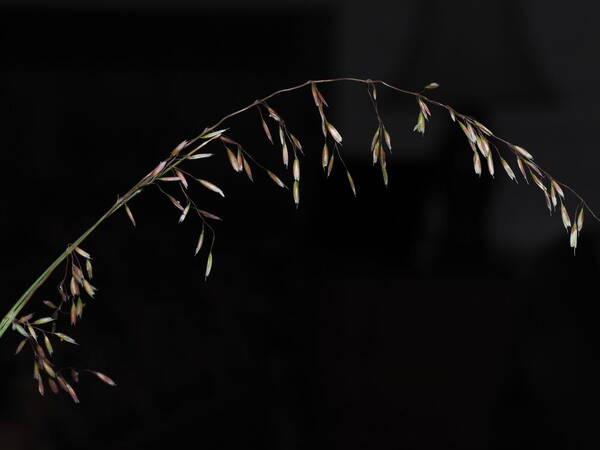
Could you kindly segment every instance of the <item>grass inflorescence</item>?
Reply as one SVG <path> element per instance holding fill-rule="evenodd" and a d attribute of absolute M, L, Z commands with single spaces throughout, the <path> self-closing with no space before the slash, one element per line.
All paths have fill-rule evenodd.
<path fill-rule="evenodd" d="M 417 122 L 412 130 L 423 135 L 432 116 L 431 107 L 441 108 L 462 131 L 472 152 L 473 170 L 480 178 L 486 170 L 493 178 L 497 167 L 501 167 L 510 180 L 516 182 L 521 179 L 539 190 L 550 213 L 557 212 L 566 230 L 570 247 L 576 250 L 586 211 L 595 219 L 600 220 L 580 195 L 567 185 L 559 181 L 537 163 L 529 151 L 498 136 L 472 117 L 458 112 L 450 106 L 430 98 L 423 93 L 438 88 L 438 83 L 430 83 L 418 92 L 401 89 L 380 80 L 352 78 L 337 78 L 309 81 L 271 94 L 227 115 L 192 139 L 183 141 L 172 149 L 169 154 L 112 205 L 95 223 L 70 245 L 27 289 L 0 322 L 0 338 L 10 329 L 21 336 L 15 353 L 29 349 L 33 359 L 33 374 L 40 394 L 44 395 L 47 386 L 54 393 L 65 391 L 75 403 L 80 402 L 72 385 L 78 383 L 81 372 L 90 373 L 108 385 L 114 386 L 116 382 L 98 371 L 56 367 L 52 360 L 55 345 L 62 342 L 77 344 L 73 338 L 59 330 L 63 321 L 72 326 L 82 319 L 86 303 L 95 297 L 97 289 L 92 283 L 93 273 L 92 256 L 80 246 L 98 226 L 122 207 L 133 226 L 137 225 L 131 201 L 150 186 L 155 187 L 179 213 L 178 224 L 195 217 L 201 229 L 192 254 L 204 256 L 204 277 L 208 278 L 214 266 L 215 224 L 222 220 L 218 215 L 200 208 L 188 189 L 193 182 L 223 198 L 227 196 L 216 181 L 197 177 L 193 173 L 195 161 L 211 158 L 218 152 L 224 152 L 233 171 L 246 176 L 253 183 L 259 172 L 280 188 L 290 190 L 293 202 L 297 208 L 301 200 L 301 169 L 305 150 L 284 119 L 283 115 L 269 104 L 270 98 L 308 87 L 319 116 L 323 141 L 319 160 L 327 178 L 337 166 L 344 170 L 350 191 L 357 196 L 357 187 L 343 157 L 343 136 L 327 116 L 329 106 L 318 85 L 348 81 L 365 85 L 377 120 L 370 146 L 372 164 L 379 167 L 383 183 L 387 187 L 389 180 L 387 162 L 392 150 L 392 137 L 381 116 L 378 105 L 378 86 L 413 97 L 416 102 Z M 281 153 L 282 171 L 266 167 L 239 142 L 234 139 L 230 129 L 222 127 L 225 121 L 252 109 L 257 109 L 261 129 L 270 144 L 277 147 Z M 58 301 L 43 300 L 47 313 L 20 314 L 36 292 L 62 264 L 65 272 L 57 287 Z"/>

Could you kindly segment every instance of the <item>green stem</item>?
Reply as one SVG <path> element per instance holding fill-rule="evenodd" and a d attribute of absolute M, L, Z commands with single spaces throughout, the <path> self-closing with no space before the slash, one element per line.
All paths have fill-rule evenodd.
<path fill-rule="evenodd" d="M 140 183 L 137 183 L 135 187 L 130 190 L 126 196 L 119 200 L 99 218 L 96 222 L 71 244 L 67 248 L 56 260 L 54 260 L 17 301 L 4 317 L 0 323 L 0 338 L 2 337 L 16 317 L 25 306 L 34 294 L 54 271 L 67 257 L 73 250 L 77 247 L 102 223 L 134 196 L 140 192 L 136 190 Z"/>
<path fill-rule="evenodd" d="M 13 321 L 29 300 L 38 289 L 61 263 L 66 259 L 68 255 L 86 239 L 98 226 L 118 209 L 124 203 L 120 202 L 114 205 L 103 215 L 86 231 L 59 256 L 36 280 L 23 294 L 4 317 L 0 323 L 0 336 L 1 338 Z"/>

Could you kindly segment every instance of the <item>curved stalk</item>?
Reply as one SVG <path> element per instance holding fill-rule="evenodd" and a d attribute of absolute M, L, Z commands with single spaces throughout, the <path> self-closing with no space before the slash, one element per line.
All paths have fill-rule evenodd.
<path fill-rule="evenodd" d="M 177 152 L 173 153 L 152 172 L 144 177 L 111 207 L 88 229 L 71 244 L 44 271 L 27 289 L 11 308 L 0 322 L 0 338 L 2 337 L 21 311 L 29 301 L 37 290 L 41 287 L 60 264 L 99 226 L 136 195 L 141 192 L 143 188 L 154 183 L 156 179 L 175 168 L 185 160 L 187 156 L 191 156 L 197 149 L 186 153 L 185 157 L 178 157 Z M 332 79 L 312 80 L 287 88 L 276 91 L 261 99 L 256 100 L 248 105 L 223 117 L 213 125 L 205 129 L 202 133 L 185 143 L 184 149 L 208 135 L 227 120 L 263 103 L 275 96 L 294 91 L 316 84 L 320 84 L 347 81 L 364 84 L 368 86 L 381 85 L 397 92 L 412 96 L 420 101 L 443 108 L 455 118 L 459 118 L 469 123 L 478 124 L 475 120 L 468 116 L 457 112 L 450 106 L 428 98 L 421 93 L 398 88 L 384 81 L 346 77 Z M 581 201 L 583 207 L 587 209 L 596 220 L 600 220 L 579 194 L 567 185 L 556 180 L 555 181 L 567 189 Z M 509 142 L 489 132 L 488 136 L 508 146 L 514 154 L 518 154 L 513 145 Z M 550 179 L 554 180 L 547 172 L 540 168 Z M 220 137 L 218 135 L 209 139 L 210 140 Z"/>

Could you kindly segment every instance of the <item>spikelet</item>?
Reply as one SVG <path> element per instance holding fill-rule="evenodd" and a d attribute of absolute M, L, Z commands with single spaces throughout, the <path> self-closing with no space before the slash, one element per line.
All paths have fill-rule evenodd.
<path fill-rule="evenodd" d="M 372 139 L 371 146 L 371 151 L 374 151 L 375 149 L 376 143 L 380 142 L 379 141 L 378 137 L 379 139 L 380 131 L 381 127 L 378 126 L 374 135 Z"/>
<path fill-rule="evenodd" d="M 237 158 L 230 148 L 226 147 L 227 155 L 231 166 L 235 172 L 240 172 L 241 168 L 238 165 Z"/>
<path fill-rule="evenodd" d="M 90 254 L 79 247 L 75 247 L 75 252 L 76 252 L 83 257 L 89 260 L 90 258 L 91 260 L 91 256 Z"/>
<path fill-rule="evenodd" d="M 196 159 L 192 157 L 196 152 L 213 141 L 214 140 L 220 137 L 221 136 L 215 136 L 201 143 L 192 150 L 191 151 L 187 153 L 186 158 L 191 159 Z M 212 154 L 206 154 L 209 156 L 202 156 L 205 157 L 212 156 Z M 224 137 L 220 138 L 223 139 Z"/>
<path fill-rule="evenodd" d="M 318 90 L 315 83 L 311 83 L 311 91 L 315 105 L 319 108 L 321 107 L 321 100 L 318 93 Z"/>
<path fill-rule="evenodd" d="M 569 215 L 563 203 L 561 201 L 561 215 L 563 223 L 564 226 L 567 231 L 570 226 L 571 226 L 571 223 Z"/>
<path fill-rule="evenodd" d="M 75 296 L 79 295 L 80 292 L 78 283 L 76 281 L 75 277 L 71 277 L 69 286 L 70 288 L 71 295 Z"/>
<path fill-rule="evenodd" d="M 163 170 L 166 165 L 166 161 L 162 161 L 150 172 L 149 176 L 151 177 L 155 177 Z"/>
<path fill-rule="evenodd" d="M 175 207 L 181 211 L 183 211 L 184 208 L 178 200 L 169 194 L 168 194 L 164 193 L 167 197 Z"/>
<path fill-rule="evenodd" d="M 552 185 L 560 197 L 564 199 L 564 193 L 559 183 L 552 179 L 551 182 Z"/>
<path fill-rule="evenodd" d="M 577 225 L 576 227 L 575 225 L 571 227 L 570 238 L 570 247 L 574 249 L 574 253 L 575 252 L 577 245 L 578 232 Z"/>
<path fill-rule="evenodd" d="M 261 121 L 264 132 L 271 144 L 274 144 L 272 136 L 269 128 L 267 124 L 261 115 Z"/>
<path fill-rule="evenodd" d="M 282 161 L 285 167 L 287 168 L 289 163 L 289 154 L 287 144 L 284 140 L 282 147 Z"/>
<path fill-rule="evenodd" d="M 209 139 L 218 137 L 222 135 L 228 129 L 223 129 L 212 132 L 210 132 L 199 137 L 202 139 Z"/>
<path fill-rule="evenodd" d="M 321 103 L 327 107 L 329 106 L 327 102 L 321 92 L 317 89 L 316 88 L 316 92 L 318 96 Z"/>
<path fill-rule="evenodd" d="M 37 361 L 34 361 L 33 375 L 33 379 L 37 381 L 40 377 L 39 365 Z"/>
<path fill-rule="evenodd" d="M 265 104 L 264 105 L 268 111 L 270 117 L 274 119 L 275 121 L 280 122 L 281 122 L 281 117 L 277 114 L 275 110 L 269 106 Z"/>
<path fill-rule="evenodd" d="M 466 125 L 461 122 L 458 122 L 462 130 L 467 137 L 470 142 L 475 143 L 477 142 L 477 137 L 470 123 L 466 121 Z"/>
<path fill-rule="evenodd" d="M 338 144 L 342 144 L 342 137 L 340 133 L 338 131 L 331 123 L 327 122 L 326 121 L 326 126 L 328 131 L 331 136 Z"/>
<path fill-rule="evenodd" d="M 495 170 L 494 168 L 493 157 L 491 152 L 488 152 L 487 157 L 487 164 L 488 170 L 491 176 L 494 177 Z"/>
<path fill-rule="evenodd" d="M 246 174 L 251 182 L 253 182 L 253 176 L 250 164 L 249 164 L 245 158 L 243 158 L 243 167 Z"/>
<path fill-rule="evenodd" d="M 380 141 L 378 140 L 375 144 L 372 153 L 372 164 L 375 165 L 378 161 L 380 158 L 379 159 L 379 155 L 383 153 Z"/>
<path fill-rule="evenodd" d="M 76 325 L 77 319 L 77 308 L 75 303 L 72 303 L 70 309 L 70 322 L 72 326 Z"/>
<path fill-rule="evenodd" d="M 29 321 L 35 315 L 32 313 L 26 315 L 21 317 L 17 322 L 20 323 L 25 323 Z"/>
<path fill-rule="evenodd" d="M 20 324 L 12 322 L 14 323 L 12 325 L 14 330 L 15 330 L 24 337 L 27 338 L 31 337 L 30 336 L 28 333 Z"/>
<path fill-rule="evenodd" d="M 529 173 L 534 182 L 542 191 L 546 192 L 547 190 L 546 186 L 545 186 L 539 178 L 530 170 Z"/>
<path fill-rule="evenodd" d="M 89 296 L 93 298 L 95 295 L 96 290 L 97 292 L 97 288 L 96 288 L 90 284 L 87 280 L 84 279 L 83 281 L 83 285 L 84 289 Z"/>
<path fill-rule="evenodd" d="M 198 179 L 198 180 L 203 186 L 212 191 L 216 193 L 217 193 L 223 197 L 225 197 L 224 193 L 219 187 L 212 183 L 206 180 L 202 179 Z"/>
<path fill-rule="evenodd" d="M 136 222 L 132 213 L 132 212 L 127 204 L 124 205 L 125 209 L 125 210 L 129 219 L 135 228 L 136 225 Z"/>
<path fill-rule="evenodd" d="M 51 355 L 53 354 L 53 348 L 49 339 L 47 335 L 44 335 L 44 344 L 50 356 Z"/>
<path fill-rule="evenodd" d="M 543 193 L 545 198 L 546 204 L 551 216 L 553 208 L 552 207 L 552 203 L 549 195 L 547 191 L 544 191 Z"/>
<path fill-rule="evenodd" d="M 222 219 L 218 216 L 207 211 L 197 208 L 195 210 L 203 216 L 211 219 L 214 220 L 222 221 Z"/>
<path fill-rule="evenodd" d="M 72 344 L 77 345 L 76 341 L 72 338 L 69 336 L 62 333 L 57 332 L 53 334 L 58 337 L 61 341 L 64 341 Z"/>
<path fill-rule="evenodd" d="M 584 210 L 583 206 L 581 206 L 577 218 L 577 227 L 579 234 L 581 231 L 583 226 L 584 216 Z"/>
<path fill-rule="evenodd" d="M 519 157 L 517 157 L 517 163 L 519 170 L 521 173 L 527 184 L 529 184 L 528 178 L 524 167 L 522 159 Z"/>
<path fill-rule="evenodd" d="M 73 276 L 79 284 L 83 284 L 82 283 L 84 277 L 83 273 L 79 267 L 74 264 L 72 266 L 72 272 Z"/>
<path fill-rule="evenodd" d="M 41 396 L 44 396 L 45 390 L 44 391 L 44 386 L 42 378 L 40 377 L 38 380 L 38 391 Z"/>
<path fill-rule="evenodd" d="M 93 269 L 91 261 L 89 259 L 87 260 L 86 261 L 86 272 L 88 276 L 89 280 L 93 278 Z"/>
<path fill-rule="evenodd" d="M 475 173 L 479 176 L 481 176 L 482 172 L 481 161 L 479 154 L 480 153 L 474 152 L 473 155 L 473 164 Z"/>
<path fill-rule="evenodd" d="M 297 209 L 299 206 L 300 196 L 299 183 L 298 181 L 294 181 L 293 186 L 293 196 L 294 202 Z"/>
<path fill-rule="evenodd" d="M 19 354 L 24 347 L 25 345 L 28 341 L 28 339 L 22 339 L 18 345 L 15 352 L 15 355 Z"/>
<path fill-rule="evenodd" d="M 349 171 L 346 171 L 347 178 L 353 193 L 356 198 L 357 195 L 356 188 L 352 177 Z"/>
<path fill-rule="evenodd" d="M 290 132 L 290 137 L 293 147 L 300 151 L 301 154 L 304 154 L 302 148 L 301 142 L 292 134 Z"/>
<path fill-rule="evenodd" d="M 335 155 L 336 154 L 332 153 L 328 163 L 327 172 L 327 177 L 329 177 L 332 171 L 334 165 Z"/>
<path fill-rule="evenodd" d="M 49 323 L 54 321 L 55 319 L 52 317 L 45 317 L 38 319 L 31 323 L 34 325 L 41 325 Z"/>
<path fill-rule="evenodd" d="M 322 156 L 321 163 L 324 170 L 327 168 L 329 161 L 329 150 L 327 144 L 328 143 L 325 143 L 322 150 Z"/>
<path fill-rule="evenodd" d="M 97 377 L 103 382 L 113 387 L 116 386 L 116 383 L 110 378 L 104 374 L 101 373 L 96 371 L 89 371 Z"/>
<path fill-rule="evenodd" d="M 197 245 L 195 249 L 194 256 L 195 256 L 198 254 L 201 249 L 203 245 L 205 233 L 204 226 L 203 227 L 201 233 L 198 240 Z"/>
<path fill-rule="evenodd" d="M 556 191 L 554 187 L 554 183 L 551 182 L 550 185 L 550 197 L 553 209 L 556 208 L 557 204 L 557 200 Z"/>
<path fill-rule="evenodd" d="M 285 167 L 287 168 L 289 158 L 287 144 L 284 131 L 283 126 L 280 125 L 279 129 L 279 133 L 280 141 L 282 148 L 282 160 Z"/>
<path fill-rule="evenodd" d="M 316 107 L 317 106 L 321 120 L 321 126 L 322 132 L 324 137 L 327 137 L 327 122 L 323 107 L 323 105 L 328 106 L 323 96 L 322 96 L 315 83 L 311 83 L 311 90 Z"/>
<path fill-rule="evenodd" d="M 181 151 L 181 150 L 187 146 L 188 142 L 189 141 L 185 140 L 183 141 L 175 147 L 171 153 L 171 156 L 177 156 Z"/>
<path fill-rule="evenodd" d="M 47 380 L 52 392 L 55 394 L 58 394 L 59 390 L 59 389 L 55 381 L 51 378 L 50 378 Z"/>
<path fill-rule="evenodd" d="M 385 165 L 383 163 L 381 166 L 383 180 L 386 187 L 388 186 L 388 181 L 389 181 L 387 169 Z"/>
<path fill-rule="evenodd" d="M 516 152 L 522 156 L 523 156 L 529 160 L 533 160 L 533 156 L 523 148 L 519 146 L 515 145 L 512 145 L 512 147 Z"/>
<path fill-rule="evenodd" d="M 282 188 L 283 188 L 287 189 L 286 185 L 282 182 L 280 178 L 275 175 L 274 173 L 269 170 L 267 170 L 267 172 L 269 176 L 276 184 Z"/>
<path fill-rule="evenodd" d="M 242 154 L 242 147 L 238 145 L 237 162 L 237 164 L 241 172 L 244 167 L 244 162 L 243 164 L 244 157 Z"/>
<path fill-rule="evenodd" d="M 531 169 L 535 171 L 537 175 L 541 178 L 544 178 L 544 175 L 538 166 L 534 163 L 530 161 L 524 160 L 525 165 L 526 165 Z"/>
<path fill-rule="evenodd" d="M 489 129 L 479 122 L 473 119 L 471 119 L 478 129 L 483 133 L 489 136 L 493 135 L 492 134 L 492 133 Z"/>
<path fill-rule="evenodd" d="M 489 143 L 485 137 L 478 135 L 476 137 L 476 143 L 478 148 L 484 157 L 487 158 L 490 153 Z"/>
<path fill-rule="evenodd" d="M 80 318 L 82 317 L 83 309 L 85 305 L 82 300 L 81 297 L 79 297 L 76 304 L 76 314 L 78 318 Z"/>
<path fill-rule="evenodd" d="M 195 154 L 187 156 L 186 159 L 191 160 L 203 159 L 208 158 L 213 156 L 213 154 L 211 153 L 197 153 L 199 154 Z"/>
<path fill-rule="evenodd" d="M 213 260 L 212 251 L 210 251 L 208 257 L 205 272 L 205 279 L 207 279 L 210 273 L 212 268 Z"/>
<path fill-rule="evenodd" d="M 74 403 L 78 404 L 79 400 L 76 394 L 76 393 L 70 384 L 63 380 L 63 382 L 61 385 L 69 395 Z"/>
<path fill-rule="evenodd" d="M 427 105 L 421 98 L 417 98 L 417 101 L 421 112 L 426 120 L 431 116 L 431 113 Z"/>
<path fill-rule="evenodd" d="M 293 164 L 293 176 L 295 181 L 298 182 L 300 179 L 300 163 L 298 158 L 295 158 Z"/>
<path fill-rule="evenodd" d="M 423 113 L 419 112 L 417 124 L 414 126 L 413 131 L 419 132 L 419 133 L 423 134 L 425 133 L 426 119 Z"/>
<path fill-rule="evenodd" d="M 180 223 L 180 224 L 184 221 L 187 216 L 190 209 L 190 204 L 189 202 L 183 210 L 182 213 L 179 218 L 178 223 Z"/>
<path fill-rule="evenodd" d="M 41 362 L 42 367 L 47 374 L 51 377 L 53 378 L 57 375 L 56 374 L 54 370 L 47 360 L 43 359 Z"/>
<path fill-rule="evenodd" d="M 177 176 L 184 188 L 186 189 L 188 188 L 188 184 L 186 179 L 183 173 L 180 171 L 176 169 L 175 168 L 175 172 Z"/>
<path fill-rule="evenodd" d="M 28 323 L 29 324 L 26 324 L 29 334 L 34 340 L 37 344 L 37 334 L 32 326 Z"/>
<path fill-rule="evenodd" d="M 389 152 L 390 151 L 392 150 L 391 141 L 391 137 L 386 128 L 384 126 L 384 139 L 388 148 Z"/>
<path fill-rule="evenodd" d="M 510 179 L 516 182 L 517 182 L 516 177 L 512 169 L 508 163 L 502 158 L 500 158 L 502 167 Z"/>

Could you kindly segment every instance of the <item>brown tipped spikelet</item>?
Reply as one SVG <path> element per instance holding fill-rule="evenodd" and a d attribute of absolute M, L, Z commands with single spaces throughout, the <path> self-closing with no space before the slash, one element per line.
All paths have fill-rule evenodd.
<path fill-rule="evenodd" d="M 212 251 L 211 251 L 208 256 L 205 271 L 205 279 L 207 279 L 211 271 L 213 263 L 213 256 Z"/>
<path fill-rule="evenodd" d="M 89 371 L 93 374 L 103 382 L 109 385 L 110 386 L 116 386 L 116 383 L 110 378 L 104 374 L 101 373 L 96 371 Z"/>
<path fill-rule="evenodd" d="M 299 183 L 298 181 L 294 181 L 293 186 L 293 196 L 294 202 L 297 208 L 299 206 L 300 198 L 300 194 Z"/>
<path fill-rule="evenodd" d="M 356 188 L 352 177 L 349 171 L 346 171 L 347 178 L 354 196 L 356 197 L 357 195 Z"/>
<path fill-rule="evenodd" d="M 136 221 L 135 220 L 132 212 L 127 204 L 124 205 L 125 209 L 125 210 L 129 219 L 135 228 L 136 225 Z"/>
<path fill-rule="evenodd" d="M 322 150 L 322 159 L 321 157 L 322 165 L 323 169 L 326 169 L 329 163 L 329 150 L 327 144 L 328 143 L 325 143 Z"/>
<path fill-rule="evenodd" d="M 202 179 L 198 179 L 198 180 L 203 186 L 212 191 L 217 193 L 223 197 L 225 197 L 224 193 L 219 187 L 212 183 L 206 180 Z"/>
<path fill-rule="evenodd" d="M 279 177 L 278 177 L 272 172 L 268 170 L 267 171 L 267 172 L 269 176 L 276 184 L 282 188 L 287 188 L 285 184 L 283 183 Z"/>

